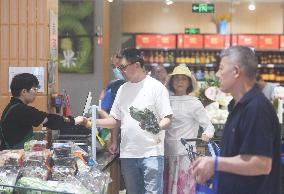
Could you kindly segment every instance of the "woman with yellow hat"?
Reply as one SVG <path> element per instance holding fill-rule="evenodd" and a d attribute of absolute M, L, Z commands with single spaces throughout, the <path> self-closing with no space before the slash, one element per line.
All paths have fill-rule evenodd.
<path fill-rule="evenodd" d="M 178 65 L 173 71 L 168 80 L 168 88 L 172 94 L 170 97 L 171 105 L 173 112 L 172 124 L 170 129 L 166 130 L 165 143 L 165 159 L 164 182 L 164 194 L 195 194 L 195 179 L 192 173 L 191 164 L 185 148 L 180 141 L 181 138 L 197 138 L 199 127 L 201 126 L 204 130 L 201 138 L 206 141 L 214 135 L 215 130 L 207 115 L 204 107 L 199 99 L 191 94 L 197 90 L 197 83 L 195 78 L 186 65 Z"/>

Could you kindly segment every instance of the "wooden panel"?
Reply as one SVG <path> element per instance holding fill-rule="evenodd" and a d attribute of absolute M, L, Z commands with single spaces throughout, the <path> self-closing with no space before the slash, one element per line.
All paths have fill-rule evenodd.
<path fill-rule="evenodd" d="M 19 0 L 10 0 L 10 24 L 18 24 L 19 16 Z"/>
<path fill-rule="evenodd" d="M 0 10 L 1 14 L 1 18 L 0 21 L 1 19 L 1 24 L 9 24 L 9 0 L 1 0 L 1 6 L 0 4 L 1 12 Z"/>
<path fill-rule="evenodd" d="M 37 0 L 37 24 L 46 24 L 48 23 L 47 12 L 47 4 L 46 0 Z"/>
<path fill-rule="evenodd" d="M 28 24 L 36 24 L 36 0 L 28 0 Z"/>
<path fill-rule="evenodd" d="M 28 0 L 19 0 L 19 24 L 27 24 L 28 16 Z"/>
<path fill-rule="evenodd" d="M 6 59 L 4 60 L 8 60 L 9 58 L 9 52 L 10 48 L 9 41 L 9 26 L 7 25 L 2 25 L 1 28 L 1 34 L 0 39 L 1 37 L 0 43 L 1 41 L 1 50 L 0 48 L 1 54 L 1 60 Z"/>
<path fill-rule="evenodd" d="M 18 25 L 10 25 L 10 40 L 9 38 L 10 46 L 10 59 L 15 60 L 17 59 L 18 61 L 19 51 L 19 40 Z"/>
<path fill-rule="evenodd" d="M 28 29 L 26 25 L 20 25 L 19 28 L 19 60 L 27 60 L 28 56 Z"/>
<path fill-rule="evenodd" d="M 7 105 L 9 102 L 11 97 L 9 96 L 0 96 L 0 118 L 2 115 L 2 113 L 4 109 Z"/>
<path fill-rule="evenodd" d="M 37 47 L 36 42 L 36 25 L 29 25 L 28 28 L 28 60 L 36 60 L 36 45 Z"/>
<path fill-rule="evenodd" d="M 9 95 L 8 84 L 8 74 L 9 70 L 8 69 L 9 65 L 9 61 L 8 60 L 2 61 L 4 60 L 0 61 L 1 65 L 0 64 L 1 72 L 0 80 L 1 82 L 1 95 Z"/>
<path fill-rule="evenodd" d="M 48 27 L 47 27 L 44 25 L 37 25 L 37 38 L 36 43 L 37 41 L 37 60 L 47 60 L 48 58 Z"/>

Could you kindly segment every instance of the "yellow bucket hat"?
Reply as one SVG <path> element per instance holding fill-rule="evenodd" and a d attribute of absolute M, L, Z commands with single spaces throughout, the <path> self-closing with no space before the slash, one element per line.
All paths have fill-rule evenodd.
<path fill-rule="evenodd" d="M 169 78 L 168 83 L 169 83 L 172 77 L 172 76 L 177 75 L 184 75 L 190 78 L 191 79 L 191 83 L 193 88 L 193 92 L 197 90 L 198 88 L 197 82 L 195 77 L 194 74 L 192 74 L 188 67 L 185 65 L 178 65 L 178 66 L 174 68 L 173 72 L 169 75 Z"/>

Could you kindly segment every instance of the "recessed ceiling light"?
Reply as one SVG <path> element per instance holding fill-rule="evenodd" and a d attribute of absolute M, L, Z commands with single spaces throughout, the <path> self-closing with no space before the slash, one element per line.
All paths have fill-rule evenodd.
<path fill-rule="evenodd" d="M 251 2 L 248 7 L 248 8 L 250 11 L 254 11 L 256 8 L 255 3 L 253 2 Z"/>

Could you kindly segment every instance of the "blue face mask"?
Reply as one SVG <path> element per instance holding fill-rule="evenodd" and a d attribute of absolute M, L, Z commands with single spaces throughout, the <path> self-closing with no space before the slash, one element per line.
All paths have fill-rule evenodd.
<path fill-rule="evenodd" d="M 112 70 L 114 75 L 116 79 L 123 80 L 125 79 L 122 74 L 120 70 L 117 68 L 113 68 Z"/>

